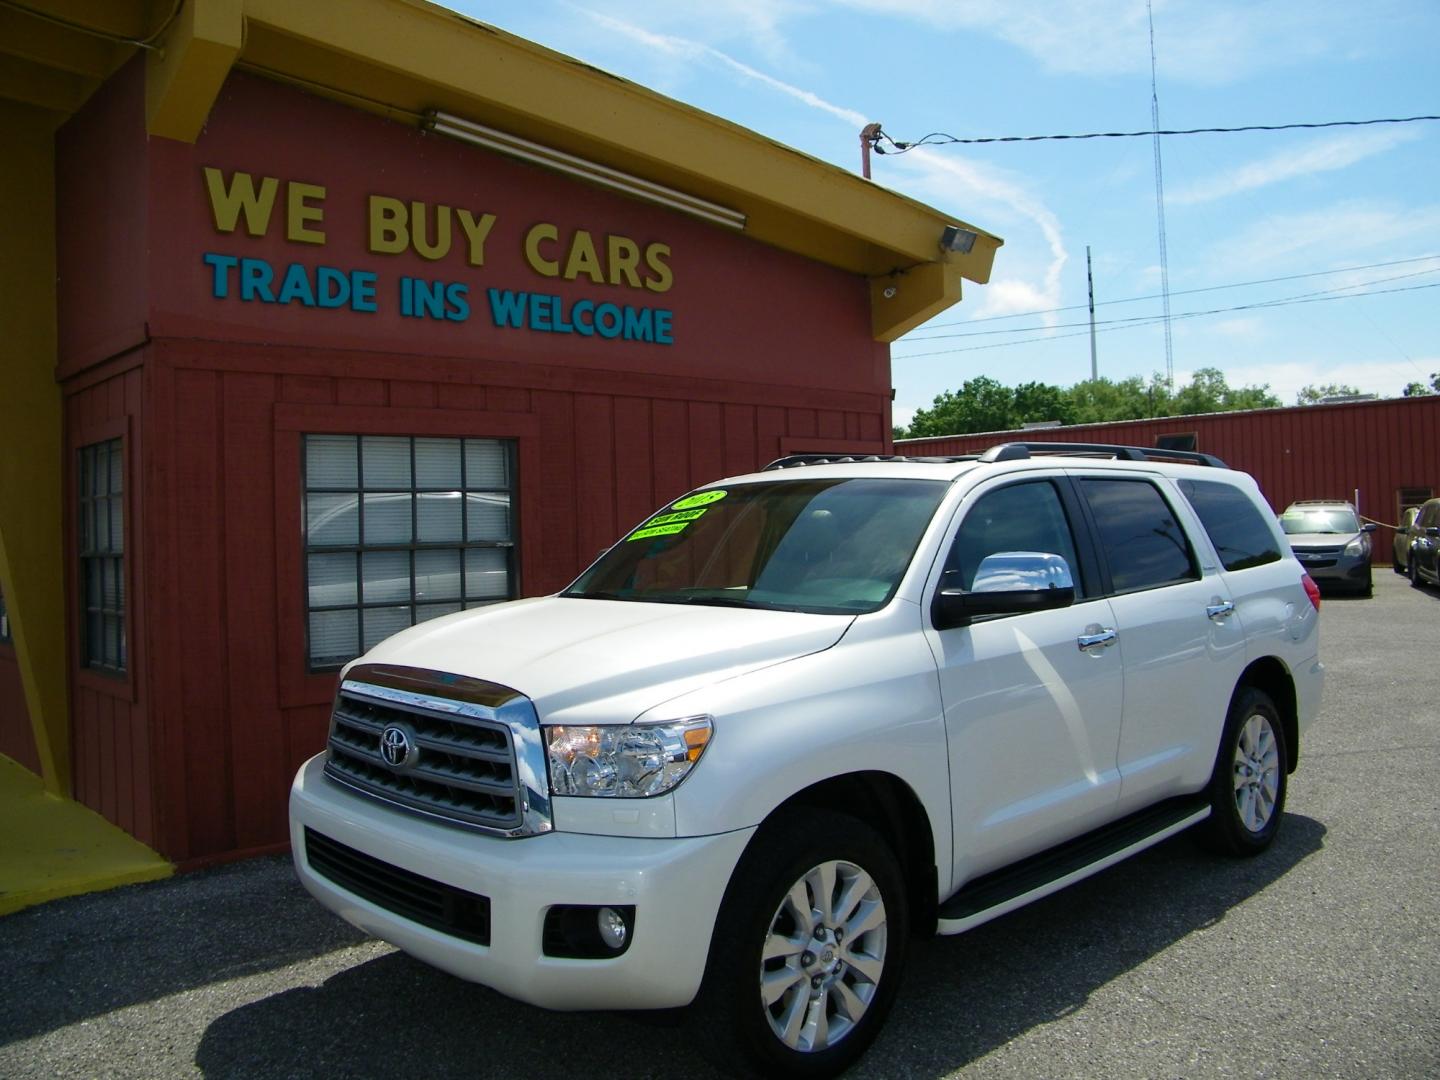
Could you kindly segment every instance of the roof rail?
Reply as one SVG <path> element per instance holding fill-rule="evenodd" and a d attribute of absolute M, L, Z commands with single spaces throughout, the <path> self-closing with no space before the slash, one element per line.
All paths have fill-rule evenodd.
<path fill-rule="evenodd" d="M 944 456 L 917 456 L 845 453 L 812 453 L 789 455 L 775 460 L 765 466 L 761 471 L 768 471 L 814 465 L 887 462 L 912 463 L 951 463 L 976 460 L 976 455 Z"/>
<path fill-rule="evenodd" d="M 1126 461 L 1172 460 L 1218 468 L 1228 468 L 1224 461 L 1213 455 L 1191 451 L 1104 444 L 1095 444 L 1064 442 L 1010 442 L 993 446 L 979 455 L 979 460 L 988 463 L 1028 459 L 1037 454 L 1052 454 L 1082 456 L 1101 456 Z"/>

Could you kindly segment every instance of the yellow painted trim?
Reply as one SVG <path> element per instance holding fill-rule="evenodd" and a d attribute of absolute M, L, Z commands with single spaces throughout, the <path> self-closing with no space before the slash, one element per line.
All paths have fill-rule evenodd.
<path fill-rule="evenodd" d="M 57 898 L 103 890 L 121 885 L 162 879 L 175 873 L 172 864 L 89 809 L 45 791 L 39 779 L 22 766 L 0 754 L 0 821 L 4 821 L 5 841 L 0 847 L 0 916 Z"/>
<path fill-rule="evenodd" d="M 42 111 L 0 101 L 0 132 L 4 132 L 0 164 L 0 205 L 14 208 L 7 221 L 5 256 L 0 262 L 0 326 L 5 327 L 6 347 L 0 357 L 0 428 L 11 451 L 0 455 L 0 570 L 24 693 L 46 788 L 57 795 L 70 791 L 69 723 L 66 671 L 66 611 L 63 570 L 61 393 L 53 374 L 56 364 L 53 118 Z"/>
<path fill-rule="evenodd" d="M 193 144 L 203 128 L 215 100 L 242 46 L 242 0 L 188 0 L 165 36 L 161 48 L 146 55 L 146 107 L 148 133 Z"/>
<path fill-rule="evenodd" d="M 961 276 L 957 268 L 935 262 L 914 268 L 906 272 L 870 280 L 870 299 L 872 314 L 872 333 L 877 341 L 890 342 L 961 300 Z M 893 290 L 893 295 L 885 296 L 887 290 Z"/>

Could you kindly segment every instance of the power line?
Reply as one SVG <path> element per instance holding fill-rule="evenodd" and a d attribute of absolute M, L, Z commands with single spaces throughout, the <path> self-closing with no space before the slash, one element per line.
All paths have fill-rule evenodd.
<path fill-rule="evenodd" d="M 1330 270 L 1303 273 L 1174 291 L 1171 296 L 1188 295 L 1326 276 L 1440 259 L 1440 253 L 1425 256 L 1343 267 Z M 980 323 L 1022 318 L 1086 309 L 1086 304 L 1065 306 L 933 324 L 925 328 L 927 331 Z M 1096 302 L 1096 307 L 1139 302 L 1159 298 L 1159 294 L 1147 294 L 1139 296 Z M 929 340 L 925 338 L 907 337 L 907 340 Z"/>
<path fill-rule="evenodd" d="M 1440 266 L 1429 269 L 1360 282 L 1288 297 L 1281 297 L 1266 301 L 1257 301 L 1247 307 L 1282 306 L 1288 302 L 1312 297 L 1343 293 L 1373 285 L 1382 284 L 1440 272 Z M 934 341 L 983 336 L 994 336 L 1029 333 L 1045 330 L 1064 329 L 1089 325 L 1089 320 L 1082 322 L 1062 323 L 1049 326 L 1030 326 L 1002 329 L 982 330 L 934 335 L 914 341 Z M 1094 325 L 1103 326 L 1139 322 L 1151 323 L 1163 320 L 1163 316 L 1148 315 L 1100 320 Z"/>
<path fill-rule="evenodd" d="M 981 144 L 1093 139 L 1240 133 L 1262 131 L 1266 132 L 1413 123 L 1440 120 L 1440 115 L 1419 115 L 1406 117 L 1240 126 L 1088 133 L 989 137 L 960 137 L 941 132 L 932 132 L 917 140 L 896 140 L 883 130 L 877 133 L 874 148 L 877 153 L 895 155 L 925 146 L 964 144 Z M 878 145 L 880 139 L 888 143 L 894 148 L 886 151 Z"/>
<path fill-rule="evenodd" d="M 1314 303 L 1435 288 L 1440 287 L 1440 282 L 1421 285 L 1405 286 L 1388 289 L 1342 295 L 1320 295 L 1261 302 L 1251 304 L 1181 313 L 1173 316 L 1174 319 L 1184 319 L 1240 311 Z M 977 351 L 1059 340 L 1088 333 L 1088 329 L 1062 334 L 1045 334 L 1020 340 L 962 347 L 922 353 L 910 353 L 894 356 L 895 360 L 925 358 L 971 351 Z M 1121 324 L 1105 326 L 1096 332 L 1109 332 L 1155 325 L 1163 320 L 1157 317 L 1137 317 L 1133 320 L 1116 320 Z"/>

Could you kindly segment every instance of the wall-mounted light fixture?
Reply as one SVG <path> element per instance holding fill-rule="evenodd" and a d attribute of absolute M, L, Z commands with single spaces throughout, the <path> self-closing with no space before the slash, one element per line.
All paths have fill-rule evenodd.
<path fill-rule="evenodd" d="M 975 232 L 951 225 L 944 227 L 939 243 L 941 251 L 967 254 L 971 251 L 978 236 Z"/>
<path fill-rule="evenodd" d="M 739 230 L 745 229 L 747 218 L 743 213 L 574 155 L 443 112 L 433 111 L 426 114 L 423 126 L 427 129 L 535 164 L 654 203 L 684 212 L 716 224 Z"/>

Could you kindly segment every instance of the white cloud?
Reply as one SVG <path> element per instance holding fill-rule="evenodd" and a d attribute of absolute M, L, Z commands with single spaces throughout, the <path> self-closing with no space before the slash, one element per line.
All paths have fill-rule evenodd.
<path fill-rule="evenodd" d="M 1399 396 L 1404 387 L 1413 381 L 1426 381 L 1426 372 L 1440 370 L 1440 355 L 1428 357 L 1416 357 L 1413 361 L 1360 359 L 1331 361 L 1312 360 L 1225 366 L 1225 376 L 1230 387 L 1269 384 L 1272 392 L 1286 405 L 1293 405 L 1299 392 L 1306 385 L 1344 384 L 1357 387 L 1361 392 L 1387 397 Z"/>
<path fill-rule="evenodd" d="M 1202 260 L 1210 266 L 1234 268 L 1248 277 L 1262 268 L 1308 264 L 1319 270 L 1328 265 L 1361 262 L 1367 253 L 1376 252 L 1392 258 L 1433 251 L 1440 242 L 1440 204 L 1401 209 L 1362 200 L 1349 200 L 1314 210 L 1273 215 L 1253 223 L 1232 236 L 1218 241 Z"/>
<path fill-rule="evenodd" d="M 1414 130 L 1393 129 L 1334 135 L 1319 139 L 1302 148 L 1290 147 L 1221 174 L 1196 182 L 1167 194 L 1167 202 L 1176 205 L 1203 203 L 1281 182 L 1324 172 L 1339 170 L 1419 137 L 1420 133 Z"/>
<path fill-rule="evenodd" d="M 1164 78 L 1211 85 L 1230 82 L 1254 73 L 1364 48 L 1351 9 L 1344 5 L 1329 6 L 1293 0 L 1257 4 L 1249 0 L 1161 0 L 1153 6 L 1159 71 Z M 1026 52 L 1052 72 L 1107 77 L 1150 74 L 1149 35 L 1145 4 L 1139 0 L 971 0 L 839 0 L 846 6 L 869 13 L 916 20 L 939 30 L 982 32 Z M 1368 15 L 1378 6 L 1395 7 L 1383 0 L 1373 0 Z"/>

